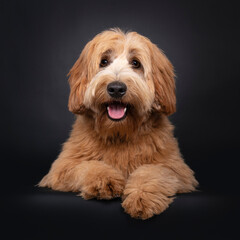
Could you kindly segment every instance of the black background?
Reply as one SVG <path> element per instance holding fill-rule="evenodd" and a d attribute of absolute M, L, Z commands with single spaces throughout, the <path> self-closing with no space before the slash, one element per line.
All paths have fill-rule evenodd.
<path fill-rule="evenodd" d="M 3 53 L 4 64 L 1 88 L 1 145 L 3 149 L 1 155 L 2 199 L 7 200 L 2 204 L 8 239 L 15 235 L 22 239 L 94 238 L 105 239 L 109 238 L 142 239 L 232 239 L 238 236 L 237 222 L 239 195 L 239 95 L 240 91 L 239 76 L 239 22 L 237 5 L 232 1 L 125 1 L 104 0 L 98 1 L 36 1 L 1 1 L 2 21 L 4 25 L 2 39 L 4 44 Z M 164 51 L 175 67 L 177 88 L 177 112 L 169 118 L 175 126 L 175 135 L 178 139 L 181 151 L 187 163 L 195 172 L 200 184 L 199 192 L 179 196 L 166 212 L 147 221 L 135 220 L 122 212 L 119 199 L 111 201 L 85 201 L 71 193 L 61 193 L 34 187 L 47 171 L 61 149 L 61 145 L 68 137 L 74 117 L 67 109 L 69 89 L 66 75 L 78 57 L 84 45 L 98 33 L 111 27 L 119 27 L 125 30 L 133 30 L 148 37 Z"/>

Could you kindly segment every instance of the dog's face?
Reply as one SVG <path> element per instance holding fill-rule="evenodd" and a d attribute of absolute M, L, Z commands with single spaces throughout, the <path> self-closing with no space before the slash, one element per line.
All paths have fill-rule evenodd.
<path fill-rule="evenodd" d="M 71 91 L 69 101 L 69 110 L 77 114 L 83 114 L 87 113 L 94 118 L 98 129 L 104 131 L 111 131 L 115 133 L 132 131 L 140 122 L 146 121 L 151 113 L 156 112 L 169 115 L 175 111 L 175 88 L 173 67 L 164 54 L 148 39 L 134 32 L 124 33 L 119 30 L 109 30 L 99 34 L 91 41 L 86 45 L 79 58 L 70 71 L 70 76 L 69 80 Z"/>

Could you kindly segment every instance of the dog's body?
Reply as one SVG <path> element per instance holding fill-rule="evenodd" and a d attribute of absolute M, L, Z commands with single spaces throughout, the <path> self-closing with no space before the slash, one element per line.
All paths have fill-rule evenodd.
<path fill-rule="evenodd" d="M 38 185 L 44 187 L 49 187 L 55 190 L 81 192 L 81 196 L 86 199 L 94 198 L 107 199 L 121 196 L 123 200 L 122 206 L 131 216 L 146 219 L 165 210 L 173 200 L 173 196 L 177 193 L 193 191 L 197 185 L 193 172 L 184 162 L 179 151 L 177 142 L 173 135 L 173 128 L 167 117 L 175 111 L 175 88 L 173 67 L 164 54 L 148 39 L 134 32 L 124 33 L 117 29 L 101 32 L 93 40 L 88 43 L 70 72 L 69 82 L 71 89 L 69 101 L 69 110 L 76 114 L 77 118 L 70 136 L 57 160 L 53 164 L 49 172 Z"/>

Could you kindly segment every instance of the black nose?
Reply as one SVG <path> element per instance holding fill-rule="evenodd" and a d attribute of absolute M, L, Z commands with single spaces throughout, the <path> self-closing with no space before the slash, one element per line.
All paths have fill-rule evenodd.
<path fill-rule="evenodd" d="M 127 89 L 127 87 L 123 82 L 115 81 L 108 84 L 107 89 L 108 94 L 112 97 L 115 98 L 119 98 L 123 97 L 126 93 Z"/>

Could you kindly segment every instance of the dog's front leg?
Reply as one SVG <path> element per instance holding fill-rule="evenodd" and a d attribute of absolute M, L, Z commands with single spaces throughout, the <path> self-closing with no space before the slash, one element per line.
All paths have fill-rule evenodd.
<path fill-rule="evenodd" d="M 172 170 L 169 169 L 160 164 L 156 165 L 144 165 L 135 170 L 130 176 L 126 184 L 125 189 L 123 195 L 123 201 L 122 205 L 125 211 L 133 217 L 136 218 L 146 219 L 151 217 L 156 214 L 159 214 L 165 210 L 173 200 L 175 195 L 180 187 L 181 184 L 179 180 Z"/>
<path fill-rule="evenodd" d="M 63 161 L 62 159 L 57 159 L 52 166 L 50 172 L 43 178 L 39 184 L 40 187 L 49 187 L 55 190 L 66 191 L 81 192 L 80 195 L 85 199 L 97 198 L 100 199 L 110 199 L 116 197 L 121 196 L 125 185 L 125 180 L 121 172 L 118 171 L 103 162 L 94 160 L 87 161 L 83 161 L 79 163 L 67 161 Z"/>

